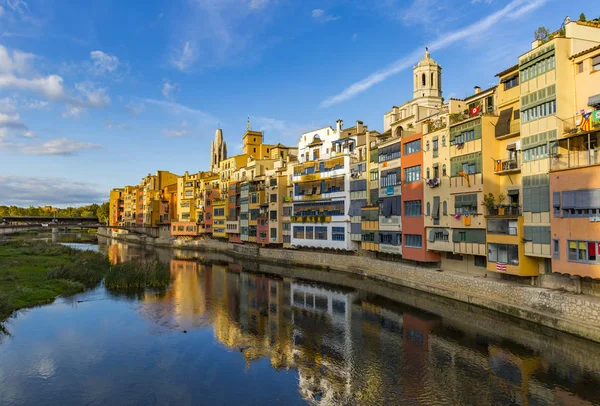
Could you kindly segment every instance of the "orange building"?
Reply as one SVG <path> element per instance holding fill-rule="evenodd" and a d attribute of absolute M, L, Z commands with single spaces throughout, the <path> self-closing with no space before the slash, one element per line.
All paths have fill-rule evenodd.
<path fill-rule="evenodd" d="M 437 262 L 441 260 L 438 253 L 426 249 L 426 233 L 424 219 L 424 215 L 430 215 L 430 213 L 424 213 L 424 188 L 423 165 L 423 136 L 421 132 L 413 134 L 405 132 L 401 140 L 402 156 L 402 201 L 403 205 L 402 216 L 402 226 L 403 240 L 402 255 L 404 259 L 425 262 Z"/>

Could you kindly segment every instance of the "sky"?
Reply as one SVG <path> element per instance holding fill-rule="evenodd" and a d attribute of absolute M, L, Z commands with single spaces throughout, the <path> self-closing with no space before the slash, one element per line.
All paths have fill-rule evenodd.
<path fill-rule="evenodd" d="M 265 142 L 296 145 L 302 132 L 331 125 L 341 118 L 347 128 L 362 120 L 370 129 L 382 131 L 384 113 L 412 98 L 412 67 L 422 58 L 426 45 L 442 69 L 443 97 L 465 98 L 476 85 L 486 88 L 497 83 L 495 74 L 517 63 L 518 56 L 530 49 L 535 29 L 543 25 L 556 31 L 567 15 L 576 20 L 581 12 L 600 13 L 591 2 L 552 0 L 219 0 L 101 0 L 92 2 L 83 0 L 0 0 L 0 205 L 80 205 L 107 201 L 109 189 L 139 183 L 143 175 L 164 169 L 178 174 L 208 170 L 210 143 L 217 128 L 222 128 L 229 155 L 241 153 L 241 140 L 249 117 L 252 129 L 265 131 Z"/>

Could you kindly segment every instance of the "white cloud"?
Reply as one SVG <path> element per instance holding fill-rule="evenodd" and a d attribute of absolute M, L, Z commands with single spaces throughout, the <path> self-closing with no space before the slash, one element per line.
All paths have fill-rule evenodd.
<path fill-rule="evenodd" d="M 145 110 L 145 105 L 142 103 L 136 104 L 132 102 L 129 102 L 125 107 L 126 111 L 132 116 L 136 117 L 142 112 Z"/>
<path fill-rule="evenodd" d="M 6 5 L 11 9 L 16 12 L 20 14 L 25 14 L 25 13 L 28 8 L 28 6 L 26 2 L 22 0 L 6 0 Z"/>
<path fill-rule="evenodd" d="M 479 35 L 490 29 L 505 20 L 517 18 L 540 7 L 548 1 L 546 0 L 513 0 L 500 10 L 470 25 L 463 29 L 447 33 L 438 37 L 429 47 L 430 51 L 436 51 L 441 50 L 461 40 Z M 385 69 L 376 72 L 359 81 L 352 84 L 338 94 L 327 98 L 320 103 L 321 107 L 328 107 L 346 101 L 367 90 L 373 86 L 402 71 L 412 66 L 419 61 L 423 54 L 422 49 L 416 49 L 407 56 L 398 60 Z"/>
<path fill-rule="evenodd" d="M 187 135 L 188 131 L 187 130 L 187 122 L 183 121 L 179 129 L 163 129 L 162 131 L 163 135 L 167 136 L 168 137 L 182 137 L 186 135 Z"/>
<path fill-rule="evenodd" d="M 177 50 L 171 60 L 171 63 L 174 67 L 183 72 L 187 71 L 196 60 L 198 56 L 196 47 L 193 43 L 189 41 L 185 41 L 182 48 L 179 50 Z"/>
<path fill-rule="evenodd" d="M 90 52 L 90 57 L 92 61 L 93 65 L 93 71 L 96 73 L 101 75 L 107 72 L 111 73 L 117 70 L 119 66 L 119 59 L 115 56 L 98 50 Z"/>
<path fill-rule="evenodd" d="M 110 97 L 106 93 L 106 88 L 100 88 L 96 87 L 93 83 L 89 82 L 78 83 L 75 87 L 85 98 L 84 104 L 90 107 L 106 107 L 110 102 Z"/>
<path fill-rule="evenodd" d="M 48 106 L 48 102 L 47 101 L 37 100 L 31 100 L 27 102 L 26 101 L 25 107 L 29 109 L 36 110 L 41 110 L 47 107 Z"/>
<path fill-rule="evenodd" d="M 167 80 L 164 80 L 162 88 L 162 95 L 167 99 L 171 101 L 173 101 L 178 93 L 179 93 L 180 87 L 178 83 L 173 83 Z"/>
<path fill-rule="evenodd" d="M 79 106 L 67 106 L 66 110 L 62 113 L 62 117 L 67 118 L 78 118 L 82 115 L 81 114 L 87 111 L 88 110 L 84 108 Z"/>
<path fill-rule="evenodd" d="M 36 133 L 32 131 L 27 131 L 23 133 L 22 136 L 26 138 L 36 138 Z"/>
<path fill-rule="evenodd" d="M 0 196 L 2 196 L 1 204 L 9 205 L 26 206 L 32 205 L 37 206 L 51 205 L 55 206 L 78 205 L 83 205 L 103 202 L 106 198 L 106 191 L 101 190 L 92 184 L 81 182 L 74 182 L 63 178 L 43 177 L 28 177 L 22 176 L 0 175 Z"/>
<path fill-rule="evenodd" d="M 11 98 L 7 97 L 0 99 L 0 113 L 6 113 L 15 112 L 16 110 L 16 105 L 15 101 Z"/>
<path fill-rule="evenodd" d="M 19 114 L 10 114 L 0 113 L 0 126 L 2 126 L 8 123 L 18 121 L 20 118 Z"/>
<path fill-rule="evenodd" d="M 46 155 L 69 156 L 73 155 L 81 150 L 93 148 L 99 148 L 100 146 L 96 144 L 87 143 L 80 141 L 72 140 L 65 137 L 47 140 L 41 143 L 28 145 L 24 145 L 21 147 L 21 151 L 26 154 L 37 155 Z"/>
<path fill-rule="evenodd" d="M 55 75 L 51 75 L 44 77 L 40 77 L 28 79 L 24 78 L 19 78 L 13 75 L 7 74 L 9 75 L 0 75 L 0 88 L 12 88 L 20 90 L 26 90 L 35 92 L 41 94 L 51 100 L 59 100 L 65 96 L 62 77 Z"/>
<path fill-rule="evenodd" d="M 340 16 L 336 16 L 327 14 L 324 9 L 315 9 L 313 10 L 312 11 L 312 16 L 313 20 L 318 21 L 316 22 L 324 23 L 337 20 L 340 19 Z"/>

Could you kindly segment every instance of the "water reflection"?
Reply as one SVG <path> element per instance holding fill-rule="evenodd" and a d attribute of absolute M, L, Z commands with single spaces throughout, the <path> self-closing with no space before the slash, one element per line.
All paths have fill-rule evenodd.
<path fill-rule="evenodd" d="M 110 300 L 72 306 L 78 310 L 78 323 L 57 326 L 59 339 L 50 335 L 36 351 L 28 352 L 29 345 L 0 346 L 0 403 L 44 403 L 43 398 L 33 396 L 45 380 L 67 392 L 38 391 L 56 396 L 57 403 L 76 403 L 82 399 L 71 394 L 86 391 L 85 402 L 215 404 L 286 404 L 309 403 L 325 405 L 359 404 L 494 405 L 591 405 L 600 403 L 600 345 L 447 300 L 333 273 L 253 265 L 266 273 L 248 272 L 246 263 L 227 262 L 220 256 L 193 252 L 175 252 L 100 241 L 114 264 L 135 257 L 156 257 L 169 263 L 174 282 L 165 293 L 145 293 L 133 300 L 109 295 Z M 60 341 L 68 343 L 70 351 L 99 354 L 86 362 L 79 356 L 78 375 L 92 377 L 102 383 L 100 387 L 69 378 L 73 360 L 57 350 Z M 22 378 L 17 371 L 7 375 L 9 361 L 20 356 L 36 379 Z M 38 309 L 47 319 L 49 312 L 68 313 L 63 304 Z M 23 339 L 17 322 L 11 344 Z M 102 290 L 89 293 L 94 299 Z M 72 330 L 74 337 L 63 335 Z"/>
<path fill-rule="evenodd" d="M 237 264 L 203 264 L 194 259 L 169 259 L 174 280 L 172 288 L 166 295 L 146 295 L 142 311 L 157 323 L 181 330 L 188 330 L 212 326 L 216 339 L 228 348 L 239 350 L 245 358 L 248 369 L 255 360 L 267 358 L 274 369 L 297 369 L 299 390 L 304 400 L 324 404 L 482 404 L 592 404 L 600 401 L 600 372 L 597 362 L 586 364 L 556 362 L 510 335 L 502 340 L 470 331 L 458 330 L 439 315 L 409 305 L 392 301 L 362 290 L 281 276 L 250 273 Z M 600 356 L 600 346 L 588 343 L 595 357 Z M 180 256 L 194 256 L 204 259 L 201 254 L 179 252 Z M 573 346 L 581 340 L 572 339 Z M 570 336 L 561 334 L 568 341 Z"/>

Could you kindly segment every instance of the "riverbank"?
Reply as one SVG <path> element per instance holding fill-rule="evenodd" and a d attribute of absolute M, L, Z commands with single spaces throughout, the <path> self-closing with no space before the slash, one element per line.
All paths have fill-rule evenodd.
<path fill-rule="evenodd" d="M 525 285 L 505 280 L 480 277 L 453 272 L 421 267 L 400 262 L 392 262 L 356 255 L 335 254 L 271 248 L 233 244 L 213 240 L 187 241 L 122 234 L 106 228 L 100 228 L 97 235 L 133 243 L 178 249 L 222 252 L 234 258 L 276 264 L 284 267 L 303 266 L 341 271 L 391 283 L 496 311 L 579 336 L 600 343 L 600 299 L 596 297 Z"/>
<path fill-rule="evenodd" d="M 32 241 L 17 240 L 0 242 L 0 321 L 4 320 L 16 310 L 51 303 L 57 296 L 71 296 L 85 290 L 86 286 L 85 281 L 63 278 L 55 278 L 49 274 L 48 269 L 56 269 L 72 264 L 84 262 L 88 265 L 108 269 L 108 261 L 100 254 L 78 251 L 58 244 L 49 244 L 39 241 Z"/>

